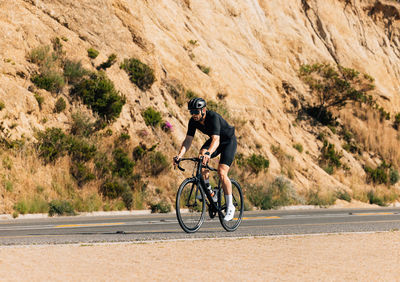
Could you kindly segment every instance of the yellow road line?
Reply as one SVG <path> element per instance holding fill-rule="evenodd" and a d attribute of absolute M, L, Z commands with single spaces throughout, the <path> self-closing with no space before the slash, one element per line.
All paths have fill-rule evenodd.
<path fill-rule="evenodd" d="M 267 217 L 245 217 L 241 218 L 244 220 L 248 220 L 263 219 L 278 219 L 281 217 L 277 216 L 269 216 Z M 237 218 L 236 219 L 237 221 Z"/>
<path fill-rule="evenodd" d="M 60 225 L 53 227 L 56 228 L 61 228 L 78 227 L 88 227 L 105 226 L 112 226 L 125 225 L 126 223 L 121 222 L 119 223 L 107 223 L 89 224 L 74 224 Z"/>
<path fill-rule="evenodd" d="M 353 215 L 363 216 L 372 215 L 392 215 L 396 213 L 390 212 L 381 213 L 377 212 L 379 213 L 353 213 Z"/>

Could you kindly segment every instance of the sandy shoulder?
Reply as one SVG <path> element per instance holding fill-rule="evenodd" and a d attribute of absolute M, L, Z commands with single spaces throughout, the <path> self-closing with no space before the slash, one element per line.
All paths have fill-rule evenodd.
<path fill-rule="evenodd" d="M 400 277 L 400 231 L 368 234 L 347 234 L 283 237 L 272 237 L 237 239 L 224 239 L 143 243 L 91 245 L 68 245 L 0 247 L 0 276 L 2 281 L 27 279 L 35 281 L 54 280 L 68 281 L 153 280 L 163 281 L 184 280 L 209 280 L 213 277 L 219 280 L 245 280 L 250 281 L 259 280 L 318 280 L 399 281 Z"/>

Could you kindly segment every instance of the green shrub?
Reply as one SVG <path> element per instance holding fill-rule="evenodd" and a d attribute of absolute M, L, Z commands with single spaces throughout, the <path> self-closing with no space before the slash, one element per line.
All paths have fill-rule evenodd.
<path fill-rule="evenodd" d="M 85 115 L 80 112 L 77 112 L 72 114 L 72 123 L 71 128 L 70 130 L 71 134 L 78 136 L 88 137 L 93 134 L 96 130 L 94 122 L 91 122 L 91 118 L 90 117 Z"/>
<path fill-rule="evenodd" d="M 13 208 L 14 208 L 14 210 L 18 212 L 20 214 L 25 214 L 29 211 L 28 210 L 27 204 L 25 200 L 21 200 L 19 201 L 15 204 Z"/>
<path fill-rule="evenodd" d="M 211 69 L 212 68 L 208 67 L 198 64 L 197 67 L 204 73 L 208 75 Z"/>
<path fill-rule="evenodd" d="M 398 170 L 391 168 L 390 171 L 390 182 L 392 185 L 396 184 L 399 180 L 400 178 Z"/>
<path fill-rule="evenodd" d="M 74 215 L 76 214 L 74 210 L 73 206 L 69 201 L 65 200 L 54 200 L 50 202 L 49 207 L 49 216 L 52 216 L 56 214 L 59 215 Z"/>
<path fill-rule="evenodd" d="M 395 116 L 394 125 L 393 125 L 396 130 L 399 130 L 400 128 L 400 113 L 397 113 Z"/>
<path fill-rule="evenodd" d="M 4 102 L 0 100 L 0 111 L 4 109 L 5 107 L 5 106 Z"/>
<path fill-rule="evenodd" d="M 121 149 L 119 148 L 113 151 L 115 163 L 113 168 L 113 172 L 118 175 L 118 176 L 127 178 L 132 175 L 132 171 L 135 164 L 135 162 L 129 159 L 128 154 Z"/>
<path fill-rule="evenodd" d="M 14 208 L 16 211 L 22 214 L 27 213 L 31 214 L 38 213 L 47 213 L 49 210 L 49 205 L 46 200 L 41 197 L 37 195 L 36 195 L 32 198 L 19 201 Z"/>
<path fill-rule="evenodd" d="M 162 200 L 155 204 L 151 204 L 150 209 L 151 207 L 151 212 L 154 213 L 158 212 L 161 213 L 167 213 L 171 211 L 171 206 L 166 200 Z"/>
<path fill-rule="evenodd" d="M 348 202 L 351 202 L 351 197 L 349 193 L 345 190 L 341 189 L 343 190 L 338 190 L 336 193 L 336 197 L 339 199 L 344 200 Z"/>
<path fill-rule="evenodd" d="M 100 196 L 96 193 L 92 193 L 85 198 L 78 196 L 74 198 L 73 203 L 74 210 L 78 211 L 79 212 L 92 212 L 97 211 L 101 208 L 102 204 L 102 201 Z"/>
<path fill-rule="evenodd" d="M 5 190 L 8 192 L 12 192 L 14 188 L 13 182 L 9 181 L 10 180 L 5 180 L 3 185 L 4 185 Z"/>
<path fill-rule="evenodd" d="M 370 190 L 367 195 L 369 203 L 371 204 L 375 204 L 381 206 L 386 206 L 386 204 L 384 198 L 380 197 L 372 190 Z"/>
<path fill-rule="evenodd" d="M 246 191 L 246 195 L 250 202 L 255 206 L 260 208 L 264 210 L 295 204 L 303 201 L 297 194 L 295 190 L 290 181 L 283 177 L 279 176 L 271 183 L 266 187 L 262 185 L 250 185 Z"/>
<path fill-rule="evenodd" d="M 31 79 L 34 84 L 38 87 L 42 89 L 44 89 L 53 93 L 57 93 L 57 92 L 61 91 L 65 84 L 65 83 L 64 79 L 62 75 L 56 71 L 52 70 L 48 70 L 41 73 L 38 73 L 34 75 Z"/>
<path fill-rule="evenodd" d="M 186 101 L 185 92 L 185 91 L 184 87 L 180 84 L 175 85 L 169 84 L 166 85 L 167 89 L 171 96 L 172 96 L 179 107 L 182 107 Z"/>
<path fill-rule="evenodd" d="M 132 208 L 133 202 L 133 196 L 132 192 L 128 189 L 126 189 L 122 194 L 122 199 L 124 203 L 126 208 L 129 210 L 133 209 Z"/>
<path fill-rule="evenodd" d="M 112 173 L 113 163 L 110 161 L 105 153 L 97 153 L 95 157 L 95 165 L 96 171 L 98 176 L 103 177 Z"/>
<path fill-rule="evenodd" d="M 39 152 L 39 156 L 44 159 L 45 163 L 53 162 L 60 157 L 64 156 L 67 151 L 69 147 L 69 142 L 68 137 L 64 134 L 60 128 L 48 128 L 43 132 L 38 132 L 37 136 L 38 142 L 35 144 Z"/>
<path fill-rule="evenodd" d="M 199 97 L 198 94 L 193 91 L 189 89 L 186 91 L 186 98 L 189 100 L 194 98 Z"/>
<path fill-rule="evenodd" d="M 74 162 L 71 167 L 71 172 L 72 176 L 76 179 L 78 186 L 80 186 L 80 187 L 89 182 L 95 179 L 95 176 L 86 165 L 80 162 Z"/>
<path fill-rule="evenodd" d="M 64 99 L 64 98 L 61 97 L 56 101 L 54 111 L 55 113 L 59 113 L 65 110 L 66 108 L 66 103 Z"/>
<path fill-rule="evenodd" d="M 94 59 L 99 55 L 99 51 L 97 51 L 97 50 L 93 48 L 89 48 L 87 51 L 88 55 L 89 58 Z"/>
<path fill-rule="evenodd" d="M 43 96 L 40 95 L 36 93 L 35 92 L 34 96 L 38 103 L 39 109 L 42 110 L 42 106 L 44 102 L 44 100 Z"/>
<path fill-rule="evenodd" d="M 306 203 L 309 205 L 313 205 L 323 207 L 329 206 L 334 204 L 336 200 L 336 196 L 334 193 L 326 192 L 325 194 L 321 193 L 321 189 L 320 188 L 316 188 L 316 189 L 309 190 L 306 194 Z"/>
<path fill-rule="evenodd" d="M 335 145 L 330 143 L 326 140 L 324 140 L 324 144 L 322 150 L 321 148 L 320 165 L 321 165 L 326 168 L 333 167 L 331 168 L 335 167 L 337 168 L 341 167 L 341 163 L 340 159 L 342 158 L 342 154 L 341 154 L 335 150 Z"/>
<path fill-rule="evenodd" d="M 374 169 L 365 165 L 364 170 L 366 172 L 367 176 L 367 181 L 368 183 L 372 182 L 375 184 L 387 184 L 390 176 L 389 175 L 389 169 L 390 165 L 388 165 L 384 162 L 382 162 L 378 167 Z"/>
<path fill-rule="evenodd" d="M 86 141 L 83 139 L 78 138 L 74 137 L 69 137 L 68 140 L 69 145 L 68 147 L 68 151 L 73 161 L 82 162 L 86 162 L 92 159 L 95 155 L 97 151 L 96 147 L 92 144 L 90 144 Z"/>
<path fill-rule="evenodd" d="M 110 67 L 115 63 L 117 59 L 117 55 L 113 53 L 114 54 L 112 54 L 108 57 L 107 61 L 102 63 L 102 64 L 97 67 L 97 70 L 101 70 L 101 69 L 105 70 Z"/>
<path fill-rule="evenodd" d="M 29 58 L 30 62 L 31 62 L 38 65 L 42 65 L 48 57 L 49 56 L 50 48 L 49 46 L 41 46 L 34 48 L 30 53 Z"/>
<path fill-rule="evenodd" d="M 151 152 L 147 154 L 148 164 L 148 168 L 151 175 L 156 176 L 158 175 L 169 168 L 169 163 L 165 155 L 158 151 L 154 151 L 156 152 Z"/>
<path fill-rule="evenodd" d="M 143 117 L 146 125 L 155 127 L 159 125 L 161 123 L 162 119 L 160 112 L 159 112 L 155 110 L 151 107 L 150 107 L 146 109 L 142 114 Z"/>
<path fill-rule="evenodd" d="M 81 98 L 84 104 L 88 105 L 92 110 L 100 115 L 104 119 L 109 120 L 113 120 L 119 117 L 121 111 L 123 106 L 126 102 L 125 97 L 120 96 L 114 85 L 112 81 L 108 79 L 104 73 L 100 72 L 91 74 L 89 78 L 84 79 L 80 82 L 71 90 L 71 94 Z"/>
<path fill-rule="evenodd" d="M 316 95 L 319 103 L 315 108 L 323 109 L 334 108 L 332 107 L 340 108 L 350 101 L 366 101 L 367 93 L 374 89 L 373 80 L 370 76 L 360 76 L 358 71 L 340 66 L 336 68 L 328 64 L 320 64 L 306 65 L 301 65 L 299 72 L 300 76 L 303 80 L 310 88 L 311 92 Z"/>
<path fill-rule="evenodd" d="M 251 172 L 257 174 L 268 169 L 269 167 L 269 160 L 267 159 L 263 156 L 259 154 L 258 155 L 254 154 L 252 154 L 246 161 L 246 163 Z"/>
<path fill-rule="evenodd" d="M 293 145 L 293 149 L 294 147 L 298 152 L 302 153 L 303 152 L 303 148 L 302 144 L 298 143 L 297 143 Z"/>
<path fill-rule="evenodd" d="M 131 59 L 125 59 L 123 63 L 121 64 L 120 68 L 125 70 L 128 74 L 132 83 L 136 84 L 142 91 L 145 91 L 151 88 L 152 84 L 156 81 L 155 76 L 153 70 L 148 66 L 137 59 L 133 58 L 129 58 Z"/>
<path fill-rule="evenodd" d="M 125 183 L 122 183 L 115 180 L 109 180 L 107 181 L 106 181 L 101 185 L 100 190 L 103 196 L 111 199 L 115 199 L 121 196 L 123 192 L 127 189 Z"/>
<path fill-rule="evenodd" d="M 136 146 L 133 150 L 132 156 L 135 161 L 142 159 L 145 154 L 146 154 L 147 148 L 144 144 L 141 143 L 140 145 Z"/>
<path fill-rule="evenodd" d="M 78 62 L 74 61 L 66 60 L 66 61 L 63 68 L 64 72 L 64 77 L 67 78 L 68 83 L 75 84 L 79 82 L 84 76 L 88 74 L 88 71 L 83 68 L 81 63 L 79 60 Z"/>
<path fill-rule="evenodd" d="M 130 135 L 126 133 L 121 133 L 121 134 L 118 139 L 122 142 L 124 142 L 130 139 Z"/>

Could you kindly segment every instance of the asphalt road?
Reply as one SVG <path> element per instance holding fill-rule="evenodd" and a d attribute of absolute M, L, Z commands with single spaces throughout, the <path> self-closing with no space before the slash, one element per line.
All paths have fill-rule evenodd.
<path fill-rule="evenodd" d="M 191 238 L 211 238 L 282 235 L 332 233 L 385 231 L 400 230 L 400 208 L 381 208 L 379 209 L 325 209 L 245 212 L 243 222 L 235 232 L 226 232 L 220 224 L 218 218 L 211 220 L 207 217 L 201 229 L 196 234 L 186 234 L 180 227 L 174 214 L 156 214 L 140 216 L 89 216 L 63 217 L 39 219 L 0 220 L 0 245 L 54 244 L 63 243 L 81 243 L 86 244 L 102 242 L 120 242 L 168 240 Z"/>

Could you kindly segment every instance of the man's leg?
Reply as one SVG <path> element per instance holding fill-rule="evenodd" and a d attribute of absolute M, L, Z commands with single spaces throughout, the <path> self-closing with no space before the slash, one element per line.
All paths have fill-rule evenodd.
<path fill-rule="evenodd" d="M 203 168 L 201 172 L 206 183 L 207 185 L 209 182 L 209 170 L 205 168 Z M 205 148 L 200 150 L 200 154 L 199 154 L 200 156 L 204 154 L 208 149 Z"/>
<path fill-rule="evenodd" d="M 231 168 L 227 165 L 223 164 L 219 164 L 218 171 L 219 176 L 221 181 L 225 196 L 225 200 L 227 208 L 226 210 L 226 214 L 224 218 L 225 221 L 229 221 L 233 219 L 235 210 L 232 199 L 232 184 L 228 176 L 229 168 Z"/>
<path fill-rule="evenodd" d="M 219 178 L 220 178 L 223 190 L 224 190 L 225 195 L 231 195 L 232 193 L 232 185 L 230 180 L 228 176 L 228 174 L 230 167 L 227 165 L 223 164 L 219 164 L 218 169 Z"/>

